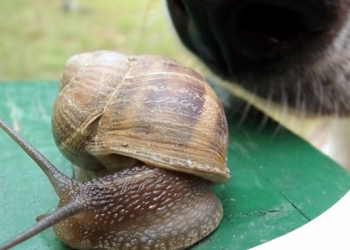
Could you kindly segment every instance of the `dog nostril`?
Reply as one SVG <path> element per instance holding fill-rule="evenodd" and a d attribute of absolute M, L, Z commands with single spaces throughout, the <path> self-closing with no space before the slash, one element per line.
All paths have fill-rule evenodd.
<path fill-rule="evenodd" d="M 253 35 L 259 35 L 264 36 L 267 38 L 276 39 L 280 41 L 286 41 L 294 38 L 300 34 L 306 31 L 307 26 L 306 21 L 300 14 L 290 10 L 278 7 L 261 4 L 254 4 L 242 9 L 236 18 L 236 28 L 238 34 Z"/>
<path fill-rule="evenodd" d="M 228 28 L 231 33 L 231 41 L 238 46 L 243 53 L 249 56 L 258 57 L 265 55 L 276 56 L 277 54 L 285 52 L 296 46 L 300 46 L 314 39 L 319 35 L 324 33 L 329 30 L 334 20 L 332 10 L 324 5 L 308 3 L 296 3 L 296 1 L 283 0 L 282 2 L 270 0 L 262 0 L 258 1 L 252 1 L 238 5 L 230 15 L 231 20 L 231 24 Z"/>

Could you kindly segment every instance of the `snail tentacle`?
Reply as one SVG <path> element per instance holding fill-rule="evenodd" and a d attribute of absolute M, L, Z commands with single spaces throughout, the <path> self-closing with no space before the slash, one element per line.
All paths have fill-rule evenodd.
<path fill-rule="evenodd" d="M 20 146 L 27 154 L 27 155 L 31 157 L 42 170 L 49 180 L 54 188 L 56 193 L 60 197 L 69 190 L 70 190 L 74 182 L 79 182 L 72 179 L 62 173 L 42 154 L 28 142 L 19 134 L 3 121 L 0 118 L 0 127 Z"/>
<path fill-rule="evenodd" d="M 39 233 L 61 221 L 64 219 L 79 213 L 84 210 L 85 205 L 75 202 L 73 202 L 59 208 L 50 214 L 44 216 L 39 219 L 37 223 L 32 226 L 18 235 L 4 243 L 5 244 L 0 245 L 0 250 L 5 250 L 13 247 L 38 234 Z"/>

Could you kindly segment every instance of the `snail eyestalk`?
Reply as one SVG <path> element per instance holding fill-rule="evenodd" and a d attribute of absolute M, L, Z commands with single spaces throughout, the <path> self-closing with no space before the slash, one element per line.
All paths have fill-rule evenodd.
<path fill-rule="evenodd" d="M 56 192 L 60 198 L 64 191 L 70 189 L 71 185 L 75 181 L 61 173 L 49 160 L 36 149 L 20 135 L 7 124 L 2 120 L 0 118 L 0 126 L 19 146 L 26 152 L 28 156 L 30 156 L 43 171 L 50 181 Z"/>

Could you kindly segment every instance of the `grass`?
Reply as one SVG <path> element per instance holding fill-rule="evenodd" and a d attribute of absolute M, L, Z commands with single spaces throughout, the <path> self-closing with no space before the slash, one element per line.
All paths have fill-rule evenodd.
<path fill-rule="evenodd" d="M 68 58 L 78 53 L 103 49 L 114 50 L 128 54 L 156 54 L 168 56 L 191 66 L 193 58 L 178 42 L 166 17 L 162 0 L 148 0 L 144 1 L 136 0 L 105 0 L 101 1 L 89 0 L 77 0 L 80 5 L 89 8 L 89 13 L 81 9 L 75 12 L 63 12 L 62 7 L 62 0 L 51 1 L 41 0 L 32 1 L 22 0 L 14 1 L 0 1 L 0 80 L 35 79 L 58 79 Z"/>

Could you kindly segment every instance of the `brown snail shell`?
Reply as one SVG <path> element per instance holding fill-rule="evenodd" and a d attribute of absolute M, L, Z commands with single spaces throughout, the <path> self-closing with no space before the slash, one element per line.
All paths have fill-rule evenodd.
<path fill-rule="evenodd" d="M 228 135 L 226 118 L 218 97 L 198 73 L 172 60 L 157 56 L 126 56 L 115 52 L 103 51 L 92 53 L 85 53 L 72 57 L 68 62 L 61 80 L 60 89 L 54 108 L 53 117 L 53 134 L 58 146 L 65 156 L 79 167 L 97 171 L 123 168 L 133 165 L 136 159 L 150 165 L 180 172 L 190 173 L 215 182 L 225 182 L 229 177 L 229 171 L 226 165 L 226 159 Z"/>

